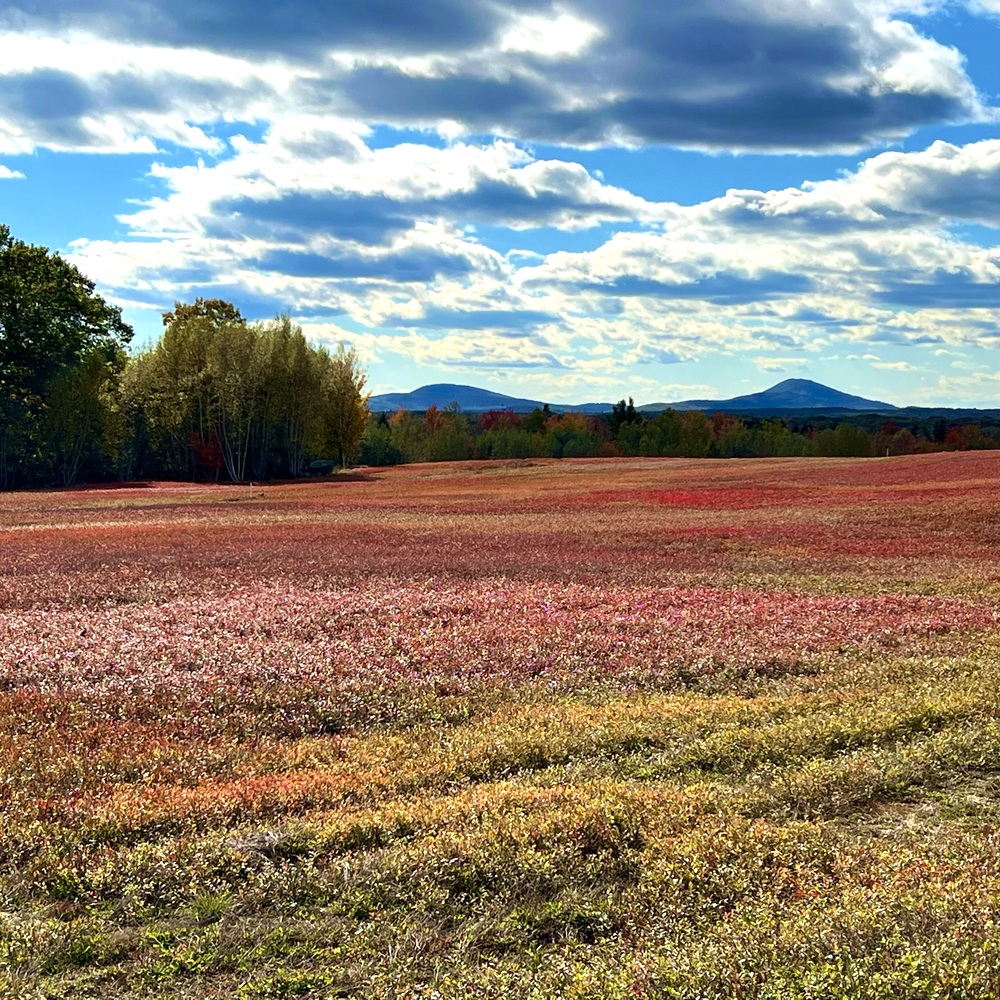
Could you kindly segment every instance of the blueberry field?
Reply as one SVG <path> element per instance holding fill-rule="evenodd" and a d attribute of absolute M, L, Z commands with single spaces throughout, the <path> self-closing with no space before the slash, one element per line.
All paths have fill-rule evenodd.
<path fill-rule="evenodd" d="M 997 452 L 957 452 L 876 459 L 591 459 L 409 465 L 287 485 L 245 486 L 169 483 L 0 495 L 0 996 L 15 998 L 577 998 L 769 998 L 994 998 L 1000 994 L 1000 727 L 997 622 L 1000 501 Z"/>

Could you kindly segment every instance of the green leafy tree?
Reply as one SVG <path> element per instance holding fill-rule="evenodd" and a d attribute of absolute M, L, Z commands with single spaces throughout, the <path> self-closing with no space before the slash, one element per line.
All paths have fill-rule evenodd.
<path fill-rule="evenodd" d="M 221 331 L 246 325 L 238 309 L 224 300 L 199 298 L 192 304 L 175 303 L 175 309 L 163 315 L 164 333 L 153 352 L 146 405 L 150 423 L 154 430 L 156 446 L 168 468 L 192 474 L 197 472 L 200 464 L 205 466 L 204 455 L 219 448 L 220 388 L 217 383 L 224 365 L 225 348 L 216 343 Z M 218 470 L 214 460 L 206 466 L 212 473 Z"/>
<path fill-rule="evenodd" d="M 677 411 L 667 408 L 646 424 L 639 442 L 639 454 L 646 456 L 676 456 L 681 454 L 681 440 L 682 432 L 680 415 Z"/>
<path fill-rule="evenodd" d="M 544 432 L 547 424 L 553 416 L 552 410 L 547 402 L 540 408 L 536 408 L 525 415 L 521 422 L 521 429 L 530 434 L 538 434 Z"/>
<path fill-rule="evenodd" d="M 807 446 L 805 438 L 801 435 L 793 433 L 784 420 L 776 418 L 770 418 L 762 421 L 761 425 L 752 432 L 752 453 L 760 457 L 777 457 L 801 455 L 805 453 Z"/>
<path fill-rule="evenodd" d="M 146 350 L 127 357 L 116 386 L 113 401 L 107 413 L 106 434 L 108 451 L 113 460 L 117 477 L 121 482 L 138 478 L 147 466 L 155 466 L 156 458 L 152 446 L 152 435 L 147 404 L 151 394 L 150 385 L 154 370 L 153 350 Z"/>
<path fill-rule="evenodd" d="M 370 415 L 360 444 L 359 457 L 361 464 L 375 466 L 385 466 L 398 464 L 403 461 L 403 455 L 392 443 L 392 432 L 387 415 L 383 413 L 376 415 Z"/>
<path fill-rule="evenodd" d="M 473 445 L 468 420 L 456 403 L 450 405 L 443 410 L 435 410 L 433 421 L 434 425 L 427 442 L 427 456 L 429 461 L 443 461 L 469 459 L 472 455 Z M 431 409 L 424 417 L 430 431 Z"/>
<path fill-rule="evenodd" d="M 822 430 L 815 438 L 815 448 L 818 455 L 833 457 L 869 457 L 872 452 L 872 442 L 869 436 L 863 428 L 845 423 L 841 423 L 835 428 Z"/>
<path fill-rule="evenodd" d="M 585 415 L 574 412 L 568 412 L 561 415 L 550 417 L 546 422 L 545 427 L 549 445 L 549 453 L 554 457 L 571 458 L 597 456 L 602 442 L 601 435 L 598 430 L 598 422 L 588 419 Z M 600 429 L 604 429 L 603 422 Z"/>
<path fill-rule="evenodd" d="M 703 457 L 707 455 L 710 449 L 712 441 L 712 431 L 711 424 L 708 418 L 702 411 L 697 410 L 681 411 L 680 418 L 680 435 L 679 450 L 681 455 L 685 457 Z"/>
<path fill-rule="evenodd" d="M 255 474 L 262 478 L 276 442 L 281 456 L 273 456 L 273 460 L 282 463 L 293 478 L 303 475 L 306 469 L 309 440 L 315 436 L 320 421 L 315 402 L 320 393 L 321 362 L 317 351 L 309 345 L 300 327 L 292 323 L 288 315 L 281 315 L 263 328 L 264 348 L 269 357 L 268 368 L 269 377 L 265 383 L 265 417 L 258 436 Z"/>
<path fill-rule="evenodd" d="M 716 413 L 710 419 L 712 434 L 712 443 L 710 454 L 721 458 L 746 457 L 752 453 L 753 443 L 750 431 L 746 425 L 741 419 L 722 413 Z"/>
<path fill-rule="evenodd" d="M 917 437 L 907 428 L 902 428 L 893 435 L 890 441 L 888 450 L 890 455 L 899 455 L 912 454 L 918 451 L 919 443 Z"/>
<path fill-rule="evenodd" d="M 356 455 L 367 420 L 366 376 L 359 367 L 355 353 L 342 347 L 333 353 L 309 345 L 300 329 L 285 315 L 266 323 L 247 324 L 234 305 L 222 300 L 199 299 L 192 305 L 179 304 L 164 316 L 165 332 L 145 363 L 150 370 L 145 376 L 147 421 L 151 437 L 173 465 L 186 465 L 191 472 L 224 469 L 231 479 L 242 482 L 251 473 L 262 478 L 273 469 L 284 468 L 293 476 L 303 474 L 310 454 L 336 454 L 344 465 Z"/>
<path fill-rule="evenodd" d="M 63 485 L 69 485 L 76 481 L 82 465 L 88 458 L 97 458 L 114 454 L 114 416 L 118 380 L 125 363 L 124 351 L 120 348 L 114 349 L 109 354 L 103 345 L 90 351 L 75 365 L 66 367 L 51 379 L 46 387 L 46 405 L 40 423 L 46 451 L 58 480 Z"/>
<path fill-rule="evenodd" d="M 235 482 L 246 481 L 253 440 L 265 418 L 266 397 L 265 378 L 259 332 L 240 322 L 226 322 L 214 329 L 207 350 L 207 372 L 211 389 L 211 409 L 213 436 L 218 441 L 229 477 Z"/>
<path fill-rule="evenodd" d="M 400 407 L 388 419 L 392 447 L 401 455 L 404 462 L 411 463 L 426 461 L 428 433 L 426 421 Z"/>
<path fill-rule="evenodd" d="M 540 432 L 530 433 L 519 427 L 499 426 L 481 433 L 474 443 L 474 454 L 476 458 L 487 459 L 521 459 L 549 455 L 546 445 L 546 435 Z"/>
<path fill-rule="evenodd" d="M 633 457 L 639 455 L 641 442 L 645 427 L 644 422 L 624 422 L 619 428 L 616 435 L 615 442 L 620 454 L 627 457 Z"/>
<path fill-rule="evenodd" d="M 131 340 L 132 330 L 122 319 L 120 308 L 109 304 L 96 292 L 94 283 L 58 254 L 13 238 L 7 225 L 0 225 L 0 488 L 12 485 L 19 472 L 33 461 L 39 462 L 46 446 L 44 420 L 51 388 L 63 386 L 68 375 L 96 351 L 109 358 Z"/>

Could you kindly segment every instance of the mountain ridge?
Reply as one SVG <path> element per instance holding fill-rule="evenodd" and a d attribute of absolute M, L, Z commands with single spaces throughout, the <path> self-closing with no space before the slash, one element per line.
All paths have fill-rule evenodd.
<path fill-rule="evenodd" d="M 845 393 L 809 379 L 787 379 L 763 391 L 724 399 L 693 399 L 670 402 L 644 404 L 637 408 L 643 412 L 653 412 L 669 408 L 681 410 L 696 409 L 727 412 L 807 410 L 893 411 L 899 408 L 893 404 Z M 423 411 L 432 406 L 442 409 L 455 404 L 464 412 L 485 412 L 491 410 L 512 410 L 516 412 L 527 412 L 545 405 L 542 401 L 512 396 L 467 385 L 448 383 L 432 383 L 411 391 L 373 395 L 369 401 L 369 410 L 378 413 L 391 412 L 401 407 L 413 411 Z M 579 404 L 550 404 L 553 412 L 601 413 L 610 411 L 613 404 L 609 402 L 588 402 Z"/>

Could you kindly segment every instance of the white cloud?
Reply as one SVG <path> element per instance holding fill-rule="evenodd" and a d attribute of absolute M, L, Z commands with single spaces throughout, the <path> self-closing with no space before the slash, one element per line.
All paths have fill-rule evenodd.
<path fill-rule="evenodd" d="M 669 210 L 668 223 L 672 230 L 718 226 L 752 232 L 794 229 L 821 236 L 841 231 L 905 229 L 911 226 L 952 220 L 973 221 L 989 226 L 999 226 L 996 191 L 1000 190 L 1000 140 L 991 139 L 959 146 L 936 140 L 925 150 L 914 152 L 884 152 L 863 161 L 855 172 L 835 179 L 804 182 L 801 187 L 770 191 L 730 190 L 723 196 L 686 209 L 675 205 Z"/>
<path fill-rule="evenodd" d="M 19 171 L 14 170 L 0 163 L 0 180 L 21 179 L 25 179 L 24 173 Z"/>
<path fill-rule="evenodd" d="M 974 13 L 989 16 L 1000 17 L 1000 0 L 964 0 L 964 4 Z"/>
<path fill-rule="evenodd" d="M 0 30 L 0 49 L 6 55 L 0 67 L 0 151 L 29 152 L 36 148 L 117 153 L 155 152 L 159 142 L 168 142 L 190 149 L 218 153 L 222 145 L 204 129 L 223 119 L 254 120 L 261 116 L 280 115 L 284 109 L 282 94 L 297 75 L 275 58 L 253 62 L 202 49 L 176 50 L 157 44 L 127 43 L 74 29 L 63 36 Z"/>
<path fill-rule="evenodd" d="M 840 205 L 860 221 L 883 220 L 891 223 L 895 217 L 968 220 L 991 226 L 1000 226 L 997 210 L 997 192 L 1000 187 L 1000 140 L 990 139 L 960 147 L 938 140 L 921 152 L 886 152 L 865 161 L 854 174 L 846 178 L 805 185 L 798 211 L 830 212 Z"/>
<path fill-rule="evenodd" d="M 918 401 L 926 405 L 964 406 L 995 409 L 1000 398 L 1000 374 L 994 369 L 967 375 L 942 374 L 934 381 L 925 387 L 917 389 Z"/>
<path fill-rule="evenodd" d="M 771 373 L 782 373 L 792 369 L 808 368 L 811 359 L 799 357 L 757 357 L 752 360 L 759 371 Z"/>
<path fill-rule="evenodd" d="M 934 340 L 981 342 L 994 336 L 993 312 L 1000 275 L 998 251 L 955 239 L 944 227 L 951 221 L 995 216 L 995 193 L 1000 187 L 1000 142 L 991 140 L 961 148 L 938 142 L 922 152 L 882 154 L 862 164 L 856 172 L 842 178 L 771 192 L 730 191 L 726 196 L 689 207 L 667 206 L 665 232 L 618 232 L 598 248 L 586 253 L 557 252 L 519 268 L 514 281 L 524 290 L 557 288 L 599 314 L 602 302 L 619 310 L 635 302 L 673 312 L 705 307 L 726 311 L 733 325 L 752 326 L 760 335 L 821 344 L 820 333 L 914 344 Z M 982 309 L 983 323 L 972 323 L 961 311 Z"/>
<path fill-rule="evenodd" d="M 240 217 L 233 225 L 294 229 L 298 234 L 338 237 L 338 228 L 363 243 L 366 226 L 369 236 L 409 228 L 417 218 L 436 218 L 505 226 L 516 229 L 554 226 L 569 230 L 590 228 L 605 220 L 652 220 L 663 216 L 659 207 L 623 189 L 602 183 L 575 162 L 536 159 L 512 142 L 497 140 L 487 145 L 453 144 L 443 148 L 413 142 L 371 150 L 365 143 L 366 129 L 356 123 L 299 115 L 272 126 L 260 143 L 237 137 L 231 141 L 236 154 L 218 163 L 179 167 L 154 166 L 153 173 L 170 187 L 171 195 L 121 219 L 138 233 L 152 235 L 203 229 L 209 219 L 221 226 L 227 214 Z"/>
<path fill-rule="evenodd" d="M 578 57 L 591 50 L 604 33 L 598 26 L 563 10 L 553 16 L 543 16 L 528 14 L 513 17 L 507 27 L 502 30 L 497 41 L 497 47 L 501 52 L 530 54 L 548 59 L 558 59 L 571 56 Z"/>
<path fill-rule="evenodd" d="M 267 316 L 285 308 L 316 329 L 353 330 L 350 341 L 377 357 L 406 357 L 410 363 L 498 376 L 505 370 L 623 381 L 639 366 L 684 364 L 724 353 L 746 352 L 760 370 L 799 370 L 822 352 L 849 354 L 884 345 L 913 352 L 1000 346 L 995 310 L 978 307 L 993 300 L 1000 270 L 997 251 L 960 241 L 945 228 L 944 207 L 969 204 L 947 195 L 948 185 L 974 187 L 993 153 L 989 142 L 962 148 L 937 144 L 920 153 L 877 156 L 846 177 L 783 191 L 742 192 L 738 204 L 782 207 L 757 224 L 728 196 L 688 207 L 656 204 L 602 183 L 577 164 L 539 160 L 510 142 L 371 148 L 366 129 L 354 122 L 291 117 L 258 141 L 236 137 L 229 159 L 185 168 L 155 168 L 171 192 L 125 218 L 142 239 L 78 242 L 73 262 L 131 303 L 161 303 L 204 295 L 236 299 L 250 316 Z M 543 219 L 566 228 L 616 216 L 629 224 L 663 218 L 664 227 L 614 233 L 591 252 L 501 253 L 478 241 L 464 223 L 484 219 L 518 228 Z M 909 205 L 910 224 L 849 222 L 885 200 L 887 184 L 896 205 Z M 806 237 L 790 217 L 821 217 L 846 204 L 836 226 L 814 225 Z"/>
<path fill-rule="evenodd" d="M 813 0 L 809 4 L 755 0 L 716 0 L 708 4 L 650 4 L 644 0 L 575 0 L 553 5 L 497 0 L 426 0 L 422 3 L 336 4 L 311 0 L 262 8 L 213 0 L 153 0 L 140 4 L 90 0 L 77 6 L 69 29 L 60 0 L 13 1 L 0 42 L 4 55 L 0 132 L 28 148 L 130 150 L 142 139 L 209 149 L 213 123 L 232 121 L 276 122 L 297 111 L 407 126 L 444 127 L 452 134 L 496 134 L 573 146 L 657 143 L 700 149 L 825 151 L 858 149 L 902 138 L 923 125 L 984 119 L 987 113 L 955 50 L 921 34 L 900 16 L 920 4 L 872 3 L 859 0 Z M 95 116 L 105 124 L 94 130 L 88 121 Z"/>

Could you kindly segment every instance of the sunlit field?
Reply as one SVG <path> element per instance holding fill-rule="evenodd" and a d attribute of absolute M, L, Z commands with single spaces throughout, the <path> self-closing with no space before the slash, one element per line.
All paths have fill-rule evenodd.
<path fill-rule="evenodd" d="M 0 495 L 0 997 L 412 998 L 991 998 L 1000 996 L 1000 722 L 998 710 L 998 453 L 961 452 L 871 460 L 604 460 L 414 465 L 286 486 L 161 485 Z"/>

